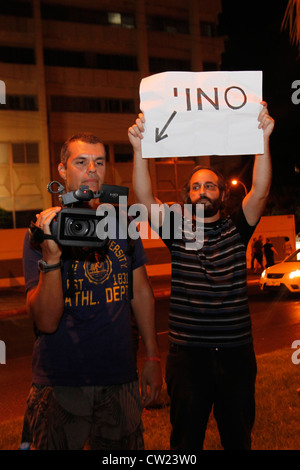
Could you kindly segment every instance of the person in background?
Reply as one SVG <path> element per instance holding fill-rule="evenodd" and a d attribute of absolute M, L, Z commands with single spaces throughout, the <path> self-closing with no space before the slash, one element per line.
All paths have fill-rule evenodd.
<path fill-rule="evenodd" d="M 291 246 L 290 240 L 288 236 L 287 235 L 284 239 L 284 256 L 286 257 L 293 253 L 292 244 Z"/>
<path fill-rule="evenodd" d="M 263 262 L 263 239 L 261 235 L 259 235 L 259 236 L 255 243 L 254 244 L 254 257 L 257 262 L 256 272 L 258 272 L 258 266 L 259 264 L 262 270 L 264 269 Z"/>
<path fill-rule="evenodd" d="M 255 256 L 254 245 L 257 239 L 258 238 L 254 237 L 251 246 L 251 270 L 254 270 Z"/>
<path fill-rule="evenodd" d="M 278 253 L 271 242 L 270 243 L 270 238 L 266 238 L 266 243 L 263 245 L 264 253 L 266 260 L 266 268 L 270 267 L 270 266 L 274 265 L 274 256 L 275 254 L 278 255 Z"/>
<path fill-rule="evenodd" d="M 255 156 L 252 187 L 235 214 L 224 216 L 222 212 L 227 196 L 227 190 L 223 176 L 212 168 L 196 167 L 185 185 L 183 202 L 193 205 L 194 213 L 190 215 L 191 222 L 190 227 L 197 222 L 197 204 L 204 204 L 204 242 L 202 247 L 187 243 L 183 237 L 164 236 L 164 228 L 170 228 L 170 208 L 154 198 L 147 160 L 142 158 L 141 142 L 146 123 L 144 115 L 140 114 L 136 121 L 128 130 L 128 135 L 134 151 L 134 165 L 133 182 L 137 201 L 145 205 L 150 216 L 150 222 L 159 221 L 153 229 L 157 230 L 171 253 L 172 268 L 169 325 L 169 338 L 170 346 L 166 367 L 166 380 L 171 402 L 170 407 L 170 418 L 172 426 L 170 445 L 172 450 L 202 449 L 208 420 L 212 407 L 217 422 L 222 444 L 225 449 L 238 449 L 249 450 L 251 446 L 251 433 L 255 416 L 255 394 L 256 360 L 254 351 L 247 292 L 246 271 L 246 247 L 264 210 L 270 188 L 272 171 L 269 141 L 275 122 L 269 115 L 266 103 L 262 103 L 258 127 L 262 129 L 264 140 L 264 154 Z"/>

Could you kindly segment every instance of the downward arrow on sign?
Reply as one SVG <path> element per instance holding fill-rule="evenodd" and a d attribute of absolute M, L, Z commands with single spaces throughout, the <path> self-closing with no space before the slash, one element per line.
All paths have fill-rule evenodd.
<path fill-rule="evenodd" d="M 159 133 L 159 128 L 156 128 L 155 133 L 155 141 L 156 143 L 168 137 L 168 134 L 163 135 L 165 134 L 164 133 L 171 122 L 174 118 L 177 113 L 175 110 L 171 115 L 169 119 L 168 120 L 165 125 Z"/>

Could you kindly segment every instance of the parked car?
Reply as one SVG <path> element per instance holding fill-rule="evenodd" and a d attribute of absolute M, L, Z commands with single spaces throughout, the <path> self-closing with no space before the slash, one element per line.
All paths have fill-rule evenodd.
<path fill-rule="evenodd" d="M 266 291 L 273 291 L 286 288 L 289 292 L 296 293 L 300 293 L 300 249 L 298 249 L 290 255 L 281 262 L 270 267 L 265 269 L 262 273 L 260 279 L 260 286 L 261 290 Z"/>

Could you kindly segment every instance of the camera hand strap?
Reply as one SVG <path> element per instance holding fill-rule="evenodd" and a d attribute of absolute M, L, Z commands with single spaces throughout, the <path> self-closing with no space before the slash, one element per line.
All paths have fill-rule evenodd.
<path fill-rule="evenodd" d="M 31 221 L 29 228 L 30 235 L 30 239 L 36 243 L 41 244 L 44 240 L 48 239 L 55 240 L 55 238 L 51 235 L 45 234 L 42 229 L 38 227 L 32 222 Z"/>

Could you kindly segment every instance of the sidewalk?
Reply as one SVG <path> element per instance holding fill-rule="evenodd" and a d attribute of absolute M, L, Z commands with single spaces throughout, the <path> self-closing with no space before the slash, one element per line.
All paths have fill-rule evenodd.
<path fill-rule="evenodd" d="M 26 315 L 26 306 L 25 308 L 26 301 L 25 286 L 16 286 L 18 287 L 2 288 L 0 290 L 0 320 L 3 318 L 18 315 Z"/>
<path fill-rule="evenodd" d="M 16 286 L 18 287 L 0 288 L 0 319 L 17 315 L 26 315 L 26 306 L 25 308 L 26 301 L 25 286 Z M 165 275 L 161 276 L 156 276 L 150 277 L 151 284 L 156 300 L 170 296 L 170 276 Z M 248 270 L 247 275 L 247 281 L 248 285 L 258 285 L 260 276 Z"/>

